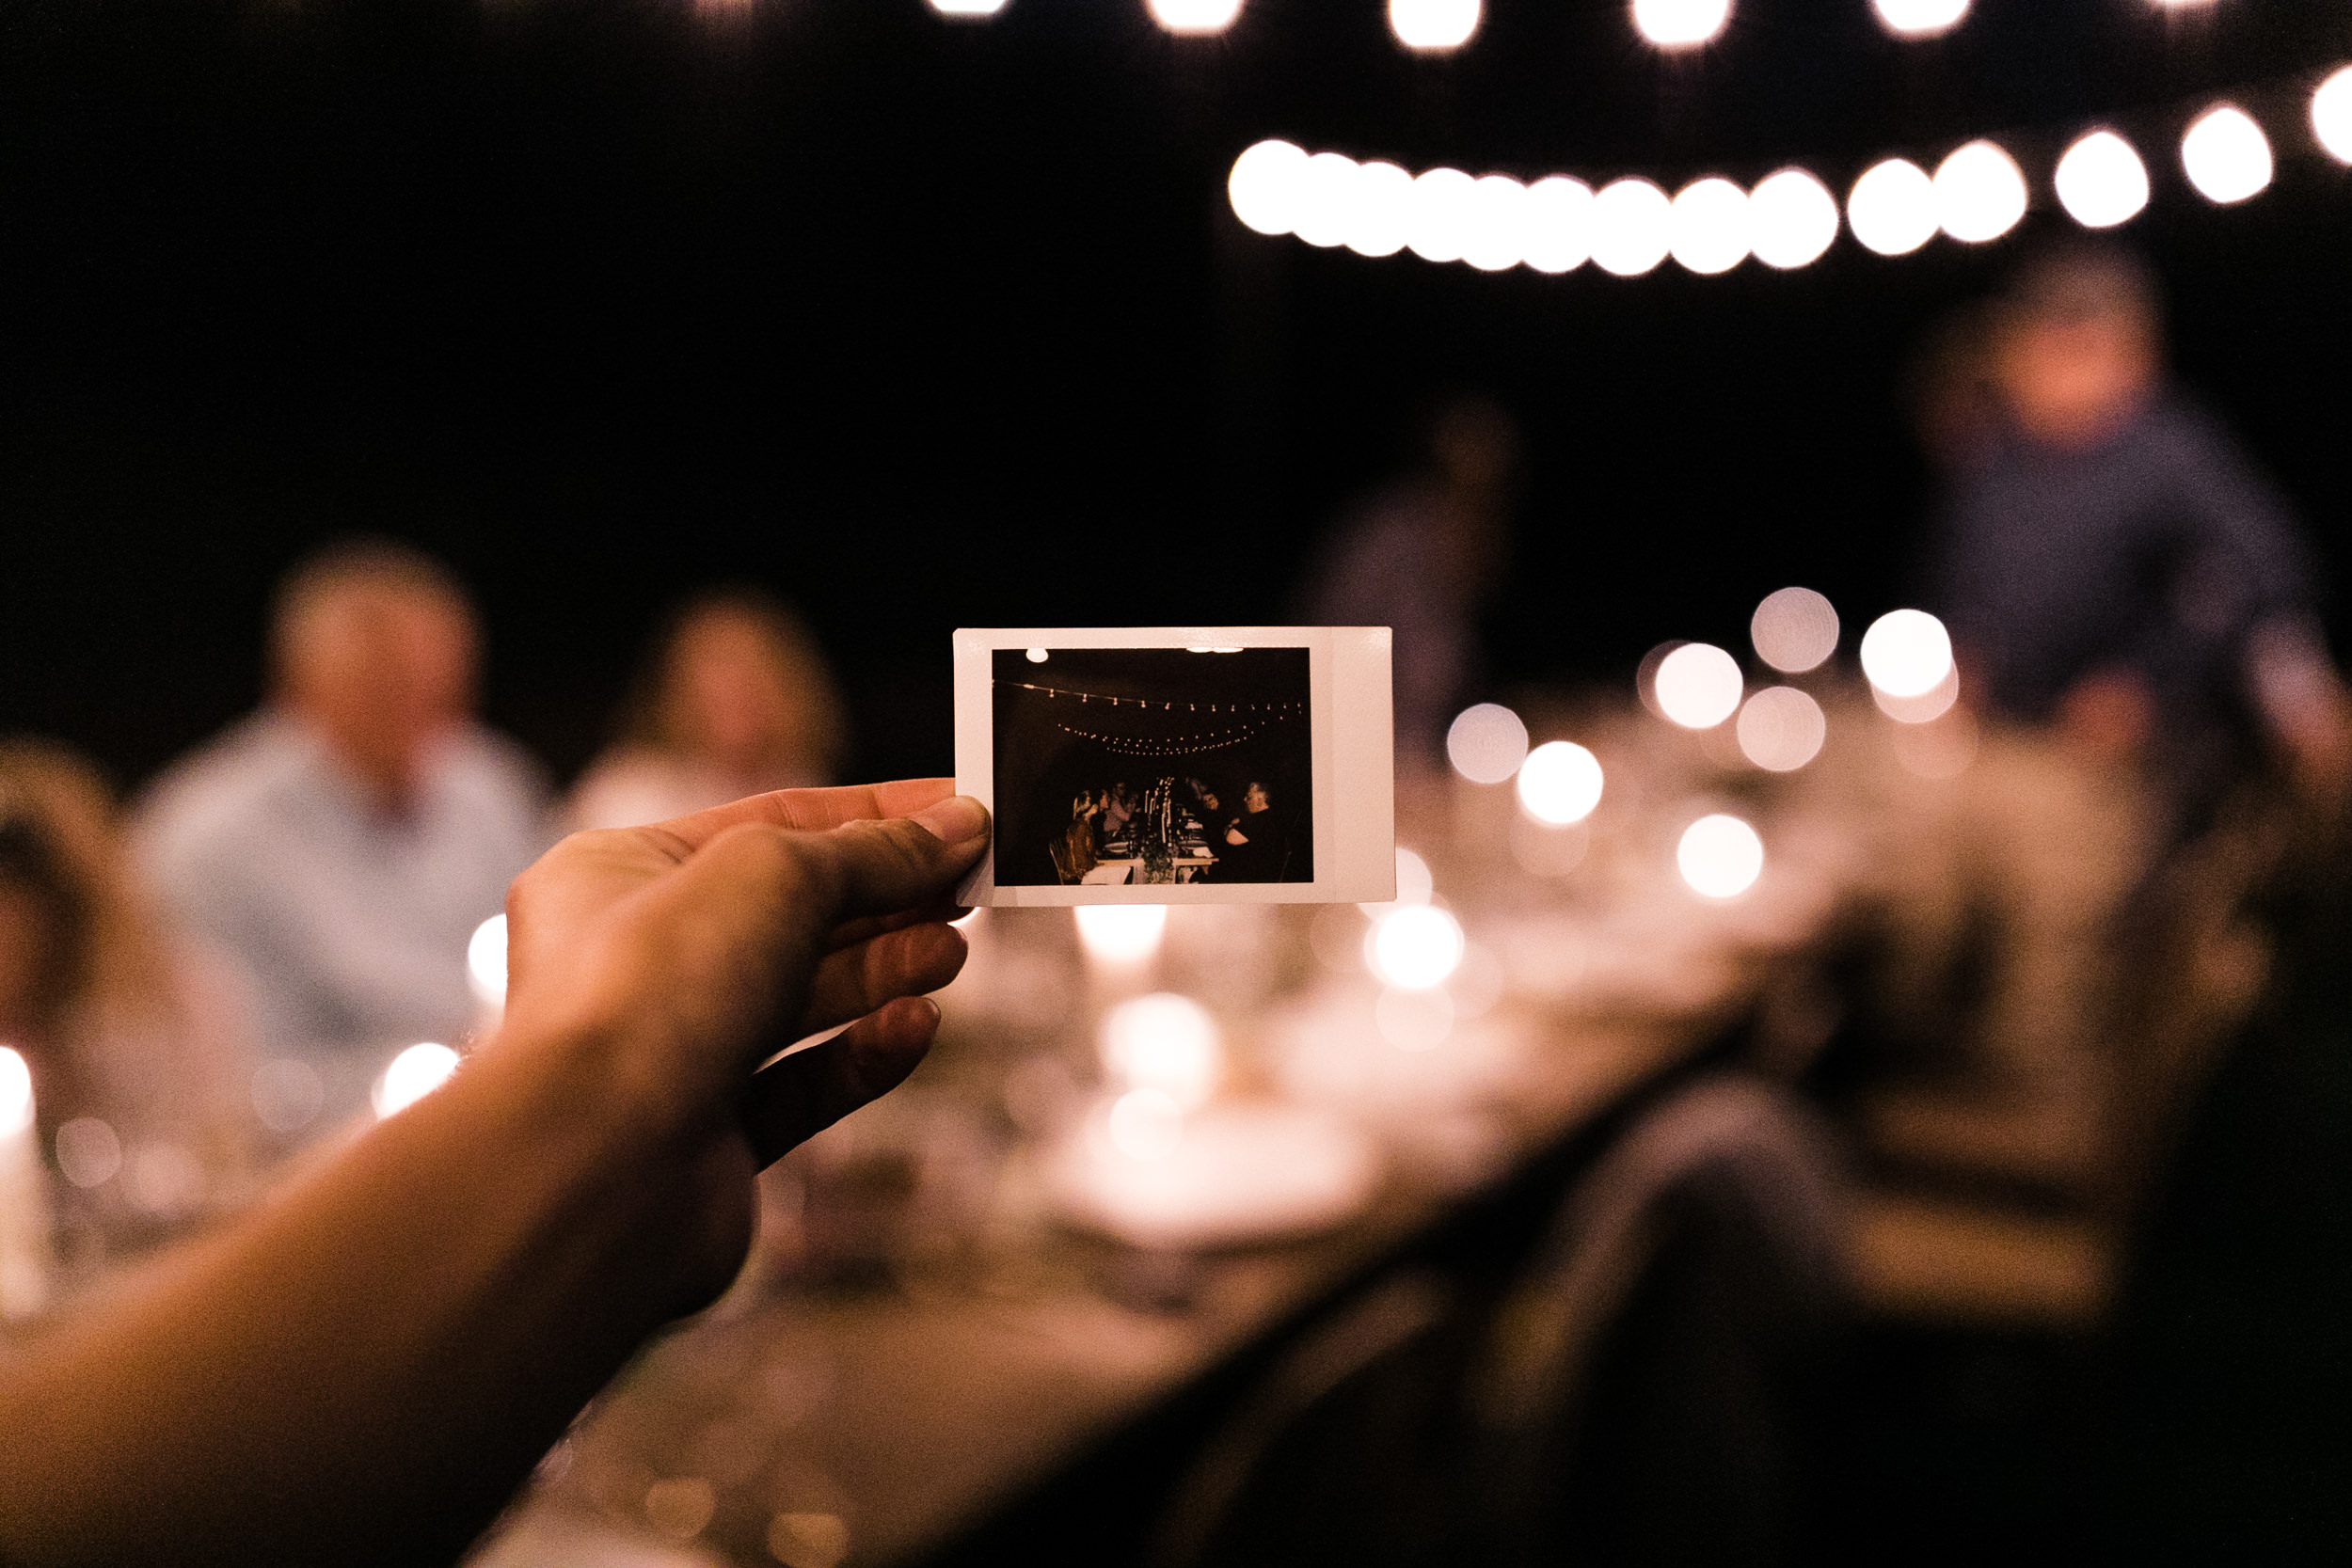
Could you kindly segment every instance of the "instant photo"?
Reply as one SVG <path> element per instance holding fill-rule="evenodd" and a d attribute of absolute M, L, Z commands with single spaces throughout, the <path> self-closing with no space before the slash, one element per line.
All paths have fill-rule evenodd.
<path fill-rule="evenodd" d="M 1153 628 L 960 631 L 956 635 L 958 787 L 988 802 L 994 816 L 993 852 L 964 895 L 973 903 L 1366 901 L 1393 895 L 1392 771 L 1387 628 Z"/>

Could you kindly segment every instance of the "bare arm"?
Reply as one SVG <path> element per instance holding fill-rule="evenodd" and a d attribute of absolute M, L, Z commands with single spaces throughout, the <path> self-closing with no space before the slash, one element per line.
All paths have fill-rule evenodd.
<path fill-rule="evenodd" d="M 653 1329 L 713 1298 L 741 1263 L 753 1221 L 752 1177 L 770 1158 L 904 1078 L 930 1043 L 937 1010 L 918 995 L 951 979 L 965 952 L 943 905 L 984 843 L 985 816 L 942 780 L 859 789 L 784 792 L 651 829 L 576 835 L 519 879 L 509 897 L 512 982 L 506 1025 L 452 1081 L 226 1232 L 173 1257 L 82 1318 L 0 1360 L 0 1560 L 12 1565 L 420 1561 L 452 1558 L 485 1525 L 575 1413 Z M 754 1076 L 755 1067 L 787 1040 L 851 1018 L 850 1030 Z"/>

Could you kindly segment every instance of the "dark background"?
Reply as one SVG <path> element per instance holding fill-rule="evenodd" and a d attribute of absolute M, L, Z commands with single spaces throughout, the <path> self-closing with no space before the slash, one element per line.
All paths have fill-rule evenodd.
<path fill-rule="evenodd" d="M 1309 649 L 1262 647 L 1200 655 L 1182 649 L 1050 649 L 1046 662 L 1031 663 L 1023 649 L 1000 649 L 992 654 L 995 800 L 1000 845 L 995 880 L 1010 885 L 1057 884 L 1047 844 L 1066 830 L 1073 799 L 1124 781 L 1139 807 L 1145 789 L 1163 777 L 1200 778 L 1218 796 L 1221 812 L 1238 813 L 1248 783 L 1259 780 L 1282 810 L 1294 841 L 1306 847 L 1304 875 L 1284 879 L 1312 881 L 1311 737 Z M 1223 729 L 1254 728 L 1260 732 L 1247 742 L 1179 756 L 1132 756 L 1059 728 L 1066 723 L 1096 735 L 1146 739 L 1195 736 Z M 1259 720 L 1244 713 L 1222 717 L 1213 709 L 1254 703 L 1295 703 L 1300 710 L 1290 718 Z M 1122 702 L 1178 703 L 1174 711 Z M 1056 695 L 1024 689 L 1029 686 L 1052 687 Z"/>
<path fill-rule="evenodd" d="M 0 723 L 65 736 L 131 784 L 255 698 L 266 589 L 290 558 L 333 533 L 383 530 L 447 554 L 479 588 L 493 629 L 490 711 L 564 772 L 584 761 L 653 616 L 690 585 L 755 578 L 803 605 L 839 658 L 853 702 L 861 775 L 949 768 L 948 631 L 956 625 L 1262 622 L 1278 614 L 1296 562 L 1345 498 L 1388 471 L 1433 391 L 1490 388 L 1526 420 L 1534 457 L 1511 596 L 1494 621 L 1498 680 L 1618 675 L 1665 636 L 1737 641 L 1756 597 L 1791 580 L 1830 592 L 1852 624 L 1894 603 L 1927 483 L 1893 390 L 1919 324 L 1994 277 L 2020 242 L 1880 260 L 1847 241 L 1803 274 L 1505 276 L 1323 251 L 1242 230 L 1221 194 L 1232 155 L 1263 135 L 1426 167 L 1753 178 L 1801 158 L 1837 188 L 1883 152 L 1931 159 L 1970 135 L 2009 134 L 2041 193 L 2055 149 L 2095 116 L 2122 115 L 2157 179 L 2153 207 L 2132 226 L 2170 287 L 2182 364 L 2285 483 L 2337 562 L 2351 328 L 2352 176 L 2312 153 L 2299 93 L 2352 50 L 2352 10 L 2334 0 L 2226 0 L 2182 16 L 2137 0 L 1983 0 L 1954 36 L 1919 45 L 1884 38 L 1862 0 L 1740 0 L 1726 36 L 1695 57 L 1663 57 L 1637 41 L 1619 1 L 1490 0 L 1483 33 L 1458 56 L 1411 58 L 1389 40 L 1379 0 L 1256 0 L 1220 39 L 1168 39 L 1134 0 L 1014 0 L 993 23 L 950 24 L 915 0 L 772 0 L 718 18 L 650 0 L 19 0 L 0 20 Z M 2214 210 L 2185 189 L 2171 150 L 2202 94 L 2252 83 L 2293 88 L 2265 119 L 2282 157 L 2280 184 L 2241 210 Z"/>

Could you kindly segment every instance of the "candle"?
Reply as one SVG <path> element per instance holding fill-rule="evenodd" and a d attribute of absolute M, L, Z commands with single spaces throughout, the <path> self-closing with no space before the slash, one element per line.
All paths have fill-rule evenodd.
<path fill-rule="evenodd" d="M 16 1319 L 37 1314 L 47 1303 L 50 1279 L 50 1213 L 45 1176 L 39 1148 L 31 1076 L 24 1057 L 15 1050 L 0 1045 L 0 1318 Z"/>

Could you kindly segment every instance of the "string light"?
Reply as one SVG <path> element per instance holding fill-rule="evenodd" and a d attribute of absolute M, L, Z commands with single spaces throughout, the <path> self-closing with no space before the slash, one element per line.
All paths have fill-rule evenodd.
<path fill-rule="evenodd" d="M 1240 11 L 1242 0 L 1147 0 L 1147 8 L 1155 22 L 1166 31 L 1181 35 L 1202 35 L 1221 32 L 1231 25 Z"/>
<path fill-rule="evenodd" d="M 2314 92 L 2311 103 L 2310 117 L 2312 131 L 2325 150 L 2339 163 L 2352 164 L 2352 65 L 2335 71 Z"/>
<path fill-rule="evenodd" d="M 2087 134 L 2074 143 L 2058 161 L 2054 182 L 2060 203 L 2081 226 L 2096 229 L 2114 227 L 2129 220 L 2144 208 L 2151 193 L 2146 169 L 2131 145 L 2114 132 L 2103 129 Z"/>
<path fill-rule="evenodd" d="M 2226 103 L 2210 110 L 2197 119 L 2184 135 L 2181 151 L 2184 171 L 2200 193 L 2216 204 L 2232 204 L 2256 196 L 2270 183 L 2274 170 L 2271 148 L 2258 124 L 2241 109 Z"/>

